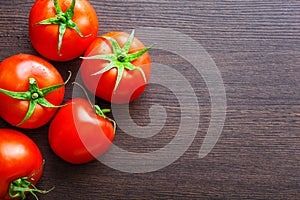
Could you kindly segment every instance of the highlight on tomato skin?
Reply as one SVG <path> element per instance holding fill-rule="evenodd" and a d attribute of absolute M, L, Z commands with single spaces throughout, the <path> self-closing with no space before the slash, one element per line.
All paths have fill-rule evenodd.
<path fill-rule="evenodd" d="M 131 102 L 138 98 L 144 91 L 150 79 L 151 65 L 150 57 L 148 51 L 154 46 L 145 47 L 141 41 L 134 37 L 134 32 L 134 31 L 130 34 L 123 32 L 110 32 L 96 38 L 90 45 L 85 52 L 80 69 L 82 79 L 85 85 L 88 89 L 90 91 L 98 97 L 112 103 L 123 104 Z"/>
<path fill-rule="evenodd" d="M 77 58 L 82 55 L 91 42 L 96 38 L 98 34 L 99 24 L 97 14 L 92 5 L 86 0 L 36 0 L 30 11 L 28 26 L 30 40 L 35 50 L 44 57 L 50 60 L 57 61 L 68 61 Z"/>
<path fill-rule="evenodd" d="M 62 77 L 55 67 L 47 61 L 37 56 L 26 54 L 17 54 L 3 60 L 0 65 L 0 117 L 13 126 L 16 126 L 20 128 L 34 129 L 45 125 L 52 118 L 64 99 L 65 89 L 65 84 Z"/>
<path fill-rule="evenodd" d="M 30 193 L 36 197 L 37 197 L 37 193 L 45 194 L 51 191 L 40 190 L 35 187 L 36 184 L 40 179 L 43 172 L 44 162 L 42 155 L 38 147 L 29 137 L 22 133 L 18 131 L 11 129 L 4 128 L 0 128 L 0 166 L 1 164 L 0 173 L 0 199 L 25 199 L 26 195 Z"/>
<path fill-rule="evenodd" d="M 106 117 L 104 112 L 97 106 L 93 106 L 86 100 L 82 98 L 75 98 L 66 102 L 64 107 L 60 108 L 58 112 L 50 123 L 48 134 L 49 143 L 51 148 L 56 155 L 68 163 L 77 164 L 83 164 L 91 161 L 100 156 L 108 150 L 115 136 L 115 122 L 107 117 Z"/>

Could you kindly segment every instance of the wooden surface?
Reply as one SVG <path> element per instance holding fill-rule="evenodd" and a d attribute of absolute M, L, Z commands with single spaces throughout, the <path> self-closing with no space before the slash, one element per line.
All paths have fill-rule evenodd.
<path fill-rule="evenodd" d="M 151 58 L 156 62 L 166 64 L 178 70 L 186 69 L 183 74 L 193 87 L 197 96 L 201 113 L 197 135 L 189 149 L 176 161 L 170 165 L 155 172 L 135 174 L 121 172 L 96 161 L 84 165 L 76 166 L 65 163 L 52 153 L 47 140 L 48 125 L 36 130 L 24 130 L 39 146 L 47 163 L 43 175 L 37 187 L 44 188 L 56 187 L 54 191 L 40 198 L 45 199 L 210 199 L 300 199 L 300 193 L 300 85 L 299 81 L 300 73 L 300 1 L 296 0 L 200 0 L 140 0 L 136 1 L 98 0 L 90 0 L 97 12 L 101 26 L 99 34 L 115 30 L 127 30 L 142 26 L 152 27 L 169 28 L 187 35 L 202 45 L 213 59 L 221 73 L 226 90 L 227 102 L 227 116 L 220 139 L 210 154 L 202 159 L 198 159 L 198 153 L 209 125 L 211 106 L 208 90 L 204 81 L 185 60 L 173 54 L 155 49 L 151 51 Z M 7 1 L 1 0 L 0 11 L 0 60 L 18 53 L 37 54 L 30 44 L 27 29 L 27 19 L 34 0 L 19 0 Z M 180 111 L 173 109 L 166 109 L 168 115 L 164 129 L 150 140 L 133 138 L 118 129 L 115 144 L 129 151 L 138 152 L 147 152 L 161 148 L 171 140 L 179 126 Z M 148 87 L 142 97 L 130 106 L 130 114 L 137 124 L 142 125 L 149 123 L 149 107 L 155 103 L 167 107 L 178 107 L 176 96 L 166 88 L 153 84 Z M 72 70 L 75 75 L 80 65 L 80 59 L 64 63 L 52 62 L 66 79 L 68 70 Z M 68 86 L 65 100 L 71 98 L 72 86 Z M 0 121 L 0 127 L 11 127 L 3 121 Z M 109 104 L 99 100 L 100 105 L 109 106 Z M 31 195 L 28 199 L 34 199 Z"/>

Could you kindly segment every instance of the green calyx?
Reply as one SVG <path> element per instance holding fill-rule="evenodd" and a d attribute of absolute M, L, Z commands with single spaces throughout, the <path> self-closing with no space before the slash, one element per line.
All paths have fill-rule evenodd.
<path fill-rule="evenodd" d="M 106 116 L 105 113 L 108 113 L 112 110 L 108 109 L 101 109 L 98 105 L 94 105 L 93 108 L 95 109 L 95 113 L 99 116 L 104 118 L 105 119 L 106 119 L 112 123 L 114 127 L 114 134 L 116 131 L 116 122 L 112 119 Z"/>
<path fill-rule="evenodd" d="M 71 6 L 65 11 L 67 12 L 62 12 L 62 11 L 58 3 L 58 0 L 54 0 L 54 5 L 56 13 L 56 17 L 51 18 L 43 20 L 35 24 L 36 25 L 47 25 L 54 24 L 59 25 L 59 30 L 58 49 L 58 54 L 60 54 L 60 52 L 62 44 L 63 37 L 67 28 L 69 28 L 73 29 L 78 33 L 80 37 L 88 37 L 91 35 L 85 36 L 83 36 L 80 30 L 76 24 L 76 23 L 72 21 L 73 15 L 74 17 L 74 12 L 75 4 L 76 0 L 72 0 Z"/>
<path fill-rule="evenodd" d="M 114 92 L 115 92 L 122 78 L 123 73 L 124 69 L 131 70 L 139 70 L 142 75 L 145 82 L 146 83 L 147 82 L 145 74 L 142 68 L 138 66 L 133 65 L 131 62 L 137 59 L 150 50 L 154 45 L 147 47 L 140 51 L 135 53 L 129 54 L 130 47 L 133 41 L 134 37 L 134 29 L 131 34 L 123 47 L 124 48 L 121 48 L 116 40 L 110 37 L 105 36 L 101 36 L 104 38 L 110 41 L 112 46 L 113 54 L 98 55 L 87 57 L 80 57 L 83 59 L 89 60 L 95 59 L 99 59 L 109 61 L 109 64 L 101 70 L 91 75 L 98 75 L 106 72 L 113 68 L 117 68 L 117 78 L 116 83 L 114 88 Z"/>
<path fill-rule="evenodd" d="M 19 123 L 15 126 L 19 126 L 26 122 L 32 115 L 37 105 L 38 104 L 45 107 L 50 108 L 58 108 L 64 106 L 62 105 L 57 106 L 52 104 L 44 98 L 45 96 L 46 95 L 64 86 L 69 80 L 71 76 L 71 72 L 68 78 L 65 83 L 59 84 L 52 86 L 44 88 L 39 88 L 37 82 L 34 78 L 29 78 L 29 90 L 25 92 L 18 92 L 10 91 L 0 88 L 0 93 L 2 93 L 15 99 L 29 101 L 29 105 L 28 110 L 25 116 L 20 123 Z"/>
<path fill-rule="evenodd" d="M 35 185 L 32 184 L 33 179 L 34 181 L 34 176 L 40 172 L 44 165 L 44 160 L 43 163 L 41 167 L 34 173 L 29 177 L 26 177 L 20 178 L 11 182 L 9 190 L 9 195 L 12 199 L 15 198 L 22 198 L 22 200 L 23 200 L 26 198 L 26 194 L 24 193 L 29 193 L 31 194 L 38 200 L 36 193 L 45 194 L 46 194 L 53 190 L 54 188 L 54 187 L 49 190 L 42 190 L 38 189 Z"/>

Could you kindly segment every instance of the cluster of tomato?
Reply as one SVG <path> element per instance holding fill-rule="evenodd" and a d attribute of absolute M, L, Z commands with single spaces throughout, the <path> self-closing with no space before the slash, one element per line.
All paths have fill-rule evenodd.
<path fill-rule="evenodd" d="M 98 20 L 95 10 L 87 0 L 36 0 L 30 11 L 29 20 L 29 34 L 31 43 L 38 53 L 45 58 L 54 61 L 68 61 L 82 56 L 80 71 L 83 82 L 87 89 L 98 97 L 110 102 L 119 104 L 128 103 L 140 96 L 149 80 L 151 67 L 148 51 L 153 46 L 145 47 L 134 35 L 134 31 L 130 34 L 123 32 L 110 32 L 98 37 Z M 0 64 L 0 117 L 13 126 L 20 128 L 33 129 L 43 126 L 50 121 L 48 136 L 50 146 L 54 153 L 67 162 L 75 164 L 81 164 L 89 162 L 104 153 L 109 147 L 115 135 L 116 123 L 105 115 L 108 109 L 101 110 L 99 106 L 91 104 L 88 100 L 81 98 L 75 98 L 63 103 L 65 92 L 65 83 L 60 74 L 52 64 L 44 59 L 33 55 L 23 54 L 18 54 L 5 59 Z M 0 128 L 0 199 L 25 198 L 28 192 L 37 197 L 35 193 L 48 193 L 34 187 L 43 172 L 44 160 L 38 147 L 30 138 L 19 131 L 12 129 Z"/>

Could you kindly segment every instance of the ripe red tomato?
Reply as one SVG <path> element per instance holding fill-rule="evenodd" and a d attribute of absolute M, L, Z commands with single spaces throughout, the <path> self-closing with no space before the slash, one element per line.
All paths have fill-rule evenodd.
<path fill-rule="evenodd" d="M 96 38 L 94 42 L 86 50 L 80 70 L 83 81 L 87 88 L 97 96 L 107 101 L 119 104 L 131 102 L 140 96 L 144 90 L 149 80 L 150 76 L 151 67 L 149 54 L 147 52 L 152 46 L 146 48 L 138 39 L 134 37 L 134 30 L 130 35 L 123 32 L 111 32 Z"/>
<path fill-rule="evenodd" d="M 50 125 L 48 137 L 51 148 L 58 156 L 69 163 L 78 164 L 82 164 L 93 160 L 105 152 L 109 147 L 114 137 L 114 125 L 110 122 L 113 121 L 104 116 L 99 107 L 94 107 L 95 109 L 84 99 L 80 98 L 76 98 L 66 102 L 66 105 L 60 109 L 53 119 Z"/>
<path fill-rule="evenodd" d="M 25 54 L 18 54 L 5 59 L 0 64 L 0 117 L 12 125 L 24 128 L 37 128 L 47 123 L 52 117 L 55 114 L 57 106 L 61 104 L 64 98 L 64 93 L 65 91 L 63 79 L 55 67 L 48 62 L 36 56 Z"/>
<path fill-rule="evenodd" d="M 0 131 L 0 184 L 0 199 L 25 198 L 25 194 L 29 192 L 38 192 L 43 193 L 45 192 L 33 188 L 40 178 L 42 174 L 43 168 L 43 161 L 41 153 L 39 149 L 33 141 L 28 137 L 20 132 L 11 129 L 7 129 L 1 128 Z M 22 187 L 24 191 L 20 190 Z"/>
<path fill-rule="evenodd" d="M 88 46 L 98 35 L 98 20 L 96 12 L 90 3 L 86 0 L 64 0 L 36 0 L 30 12 L 29 19 L 29 34 L 32 45 L 41 55 L 51 60 L 60 61 L 67 61 L 78 57 L 83 54 L 83 53 Z"/>

